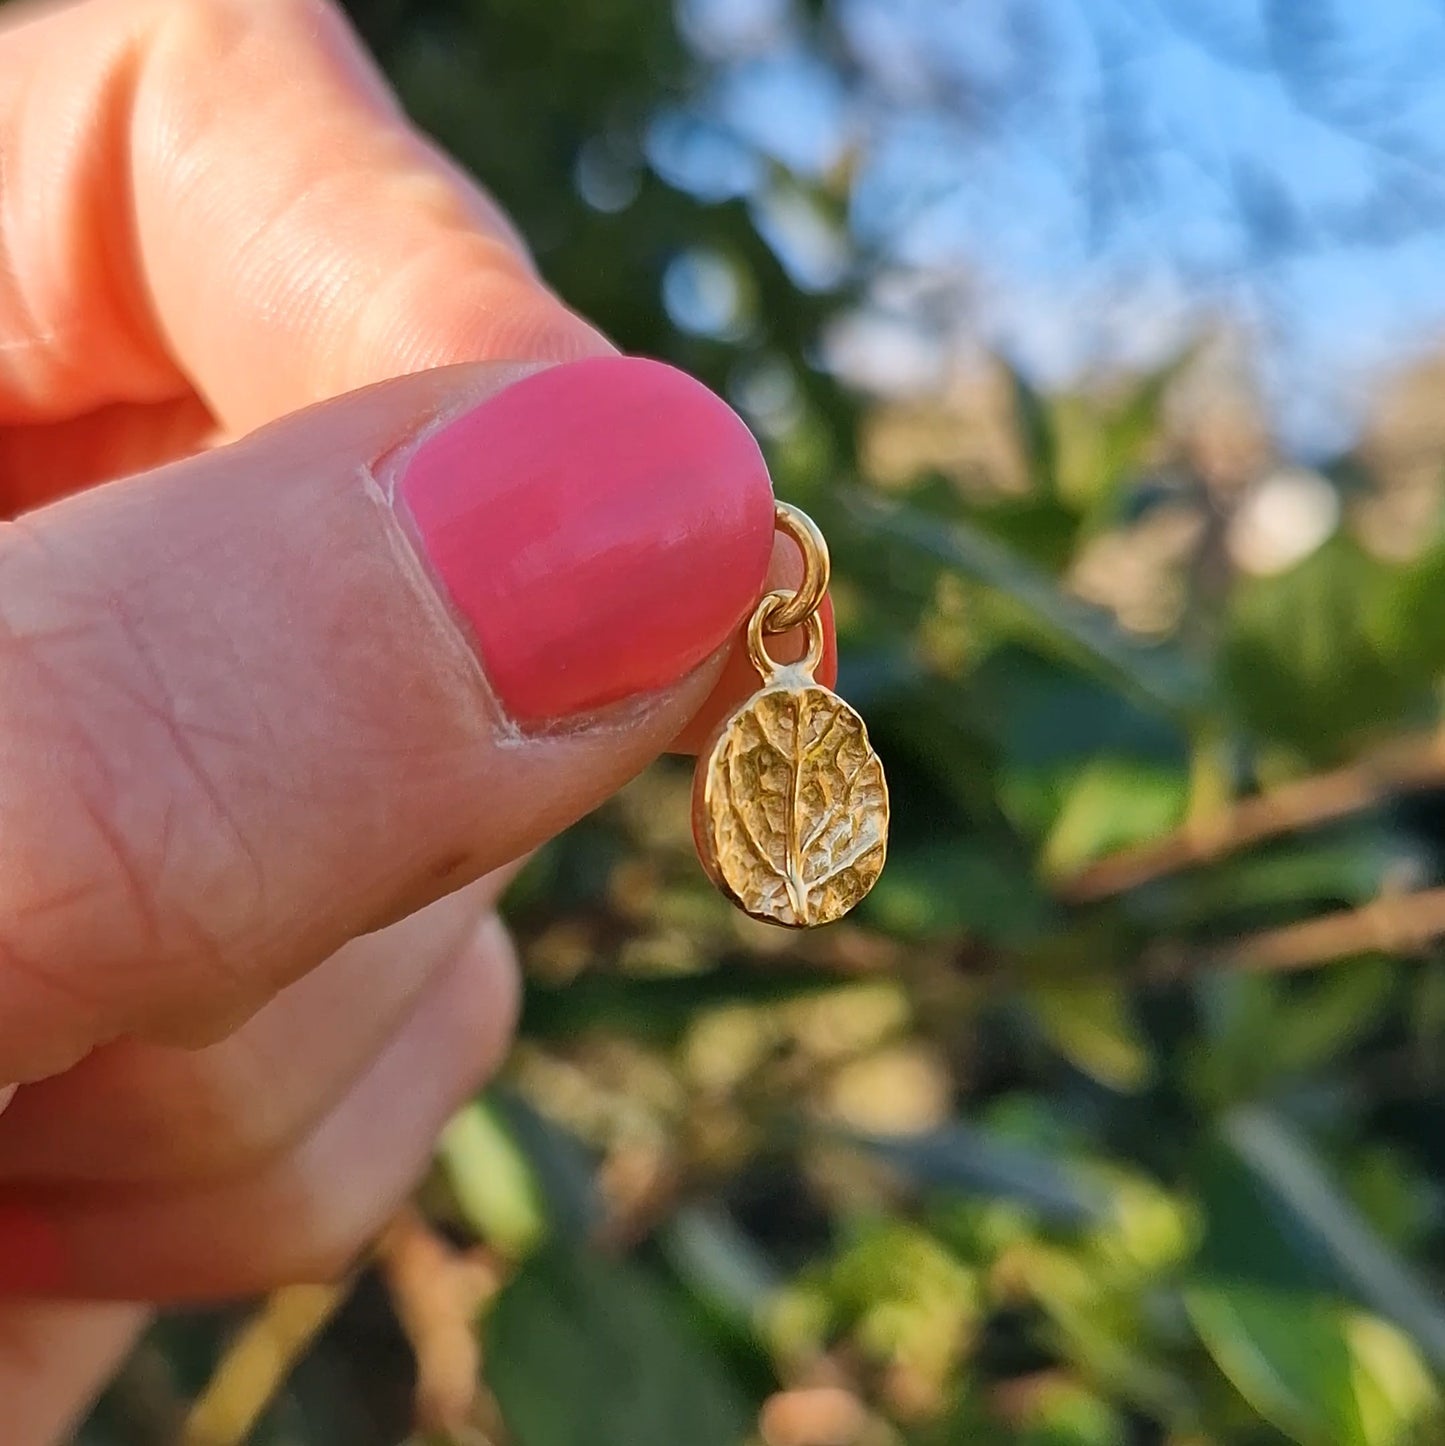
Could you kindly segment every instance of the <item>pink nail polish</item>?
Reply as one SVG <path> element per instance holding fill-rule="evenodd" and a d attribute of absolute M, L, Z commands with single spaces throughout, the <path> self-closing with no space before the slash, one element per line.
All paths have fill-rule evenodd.
<path fill-rule="evenodd" d="M 59 1231 L 47 1215 L 28 1206 L 12 1205 L 0 1201 L 0 1297 L 11 1295 L 47 1295 L 63 1293 L 71 1275 L 70 1262 Z"/>
<path fill-rule="evenodd" d="M 396 493 L 416 542 L 478 648 L 487 676 L 507 713 L 523 724 L 564 718 L 675 682 L 715 651 L 736 628 L 761 591 L 772 546 L 772 492 L 763 459 L 749 430 L 722 400 L 685 374 L 655 361 L 617 357 L 578 361 L 529 375 L 428 438 L 408 461 Z"/>

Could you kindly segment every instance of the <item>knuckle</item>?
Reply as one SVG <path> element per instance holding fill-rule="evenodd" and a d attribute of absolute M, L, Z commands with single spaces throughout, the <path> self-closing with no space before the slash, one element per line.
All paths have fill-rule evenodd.
<path fill-rule="evenodd" d="M 244 1032 L 194 1057 L 199 1063 L 186 1092 L 189 1098 L 175 1102 L 186 1118 L 174 1126 L 173 1137 L 188 1141 L 179 1157 L 187 1178 L 219 1181 L 262 1173 L 292 1150 L 311 1122 L 312 1101 L 305 1092 L 278 1083 L 275 1062 L 259 1056 L 246 1044 Z"/>
<path fill-rule="evenodd" d="M 338 1190 L 334 1182 L 322 1183 L 311 1177 L 303 1166 L 297 1166 L 287 1195 L 290 1226 L 276 1263 L 276 1273 L 283 1281 L 325 1281 L 344 1277 L 386 1218 L 386 1209 L 362 1211 L 348 1207 L 344 1190 Z"/>
<path fill-rule="evenodd" d="M 426 1168 L 435 1137 L 451 1114 L 497 1067 L 521 997 L 510 944 L 499 922 L 470 966 L 460 970 L 449 995 L 449 1033 L 475 1042 L 472 1048 L 439 1051 L 438 1075 L 426 1104 L 404 1123 L 373 1131 L 365 1158 L 358 1151 L 364 1113 L 373 1101 L 353 1093 L 300 1143 L 288 1139 L 261 1175 L 265 1216 L 286 1221 L 284 1233 L 272 1240 L 273 1254 L 266 1264 L 270 1284 L 335 1279 L 345 1274 Z"/>
<path fill-rule="evenodd" d="M 177 59 L 202 60 L 209 68 L 232 60 L 245 65 L 248 57 L 260 61 L 301 44 L 318 45 L 347 32 L 340 6 L 333 0 L 158 0 L 154 12 L 160 24 L 152 41 L 157 51 L 166 49 Z"/>

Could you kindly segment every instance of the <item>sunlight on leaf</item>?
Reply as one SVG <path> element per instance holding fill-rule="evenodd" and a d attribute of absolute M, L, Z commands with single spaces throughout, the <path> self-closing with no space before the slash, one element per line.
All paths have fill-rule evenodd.
<path fill-rule="evenodd" d="M 1132 1017 L 1127 993 L 1121 986 L 1107 981 L 1035 983 L 1028 992 L 1035 1018 L 1050 1043 L 1075 1066 L 1111 1089 L 1132 1093 L 1146 1087 L 1153 1077 L 1153 1064 L 1149 1049 Z"/>
<path fill-rule="evenodd" d="M 521 1258 L 537 1244 L 546 1229 L 540 1198 L 527 1161 L 494 1111 L 483 1101 L 475 1101 L 457 1113 L 444 1130 L 437 1149 L 461 1211 L 479 1238 L 510 1258 Z"/>

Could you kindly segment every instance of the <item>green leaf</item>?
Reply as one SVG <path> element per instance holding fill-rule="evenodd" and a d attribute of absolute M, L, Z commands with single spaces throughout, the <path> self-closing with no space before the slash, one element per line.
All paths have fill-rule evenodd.
<path fill-rule="evenodd" d="M 1424 1417 L 1439 1415 L 1439 1392 L 1413 1345 L 1404 1334 L 1373 1317 L 1350 1311 L 1331 1299 L 1238 1284 L 1200 1284 L 1185 1290 L 1186 1307 L 1203 1344 L 1232 1384 L 1261 1416 L 1303 1446 L 1412 1446 Z"/>
<path fill-rule="evenodd" d="M 1091 759 L 1064 787 L 1061 805 L 1043 847 L 1041 864 L 1047 875 L 1064 877 L 1107 853 L 1163 834 L 1182 819 L 1187 801 L 1187 779 L 1180 771 L 1130 758 L 1104 756 Z"/>
<path fill-rule="evenodd" d="M 923 846 L 891 848 L 887 867 L 869 896 L 866 918 L 873 924 L 903 938 L 920 939 L 961 932 L 1001 944 L 1017 946 L 1034 939 L 1052 922 L 1053 907 L 1036 881 L 992 840 L 957 839 Z"/>
<path fill-rule="evenodd" d="M 1072 559 L 1078 542 L 1079 518 L 1053 497 L 1036 493 L 1020 497 L 1013 496 L 976 505 L 967 511 L 967 520 L 1031 563 L 1055 574 L 1063 571 Z"/>
<path fill-rule="evenodd" d="M 956 714 L 964 711 L 1011 766 L 1053 770 L 1065 768 L 1071 773 L 1092 757 L 1103 754 L 1171 767 L 1187 775 L 1189 758 L 1186 732 L 1177 724 L 1146 709 L 1118 689 L 1064 662 L 1048 659 L 1015 644 L 998 645 L 969 676 L 966 690 L 957 690 L 950 700 Z"/>
<path fill-rule="evenodd" d="M 1400 574 L 1398 595 L 1393 613 L 1394 635 L 1403 651 L 1423 674 L 1434 676 L 1445 670 L 1445 616 L 1439 603 L 1445 592 L 1445 543 L 1438 540 Z"/>
<path fill-rule="evenodd" d="M 1058 489 L 1058 433 L 1049 398 L 1037 390 L 1018 369 L 1004 363 L 1004 369 L 1009 382 L 1017 424 L 1017 434 L 1031 482 L 1045 496 L 1054 496 Z"/>
<path fill-rule="evenodd" d="M 1353 1359 L 1353 1383 L 1364 1439 L 1372 1446 L 1392 1446 L 1407 1434 L 1412 1444 L 1425 1438 L 1411 1433 L 1408 1428 L 1428 1417 L 1437 1429 L 1430 1439 L 1437 1439 L 1441 1421 L 1441 1398 L 1439 1382 L 1433 1379 L 1410 1341 L 1402 1333 L 1375 1318 L 1358 1314 L 1349 1319 L 1346 1326 Z"/>
<path fill-rule="evenodd" d="M 1233 1111 L 1222 1124 L 1220 1133 L 1240 1164 L 1254 1178 L 1256 1195 L 1276 1236 L 1286 1240 L 1297 1257 L 1308 1254 L 1316 1272 L 1407 1332 L 1436 1368 L 1445 1371 L 1445 1311 L 1421 1286 L 1417 1277 L 1378 1236 L 1316 1160 L 1306 1144 L 1278 1114 L 1253 1108 Z"/>
<path fill-rule="evenodd" d="M 1407 1446 L 1421 1417 L 1440 1405 L 1421 1354 L 1434 1352 L 1441 1320 L 1437 1309 L 1333 1186 L 1285 1124 L 1262 1110 L 1235 1110 L 1222 1123 L 1220 1144 L 1207 1154 L 1200 1184 L 1207 1230 L 1184 1300 L 1199 1337 L 1226 1376 L 1258 1413 L 1303 1446 Z M 1357 1299 L 1392 1316 L 1415 1337 L 1360 1310 Z"/>
<path fill-rule="evenodd" d="M 1308 982 L 1281 1010 L 1273 1048 L 1281 1072 L 1302 1073 L 1329 1063 L 1375 1027 L 1393 1000 L 1397 973 L 1394 961 L 1383 957 L 1359 959 Z"/>
<path fill-rule="evenodd" d="M 1347 1163 L 1349 1197 L 1374 1230 L 1395 1249 L 1416 1252 L 1426 1248 L 1438 1215 L 1435 1183 L 1416 1167 L 1410 1155 L 1393 1142 L 1376 1139 L 1357 1148 Z"/>
<path fill-rule="evenodd" d="M 841 1337 L 876 1369 L 909 1362 L 937 1380 L 939 1369 L 963 1356 L 986 1309 L 981 1273 L 926 1229 L 891 1216 L 860 1216 L 850 1221 L 835 1258 L 807 1270 L 775 1302 L 768 1328 L 775 1348 L 806 1347 L 810 1336 L 815 1346 Z"/>
<path fill-rule="evenodd" d="M 1197 1285 L 1185 1290 L 1185 1304 L 1199 1337 L 1226 1377 L 1259 1414 L 1302 1446 L 1357 1446 L 1363 1439 L 1350 1381 L 1352 1361 L 1339 1310 L 1333 1302 L 1260 1287 Z"/>
<path fill-rule="evenodd" d="M 1051 1044 L 1077 1068 L 1110 1088 L 1123 1092 L 1139 1091 L 1151 1081 L 1154 1071 L 1150 1052 L 1131 1014 L 1128 992 L 1123 987 L 1107 980 L 1089 981 L 1051 981 L 1031 986 L 1027 995 L 1036 1021 Z"/>
<path fill-rule="evenodd" d="M 536 1109 L 523 1095 L 499 1083 L 487 1092 L 492 1108 L 526 1158 L 534 1182 L 544 1204 L 549 1232 L 575 1242 L 585 1238 L 600 1220 L 602 1209 L 594 1181 L 595 1161 L 584 1144 Z"/>
<path fill-rule="evenodd" d="M 487 1322 L 485 1374 L 517 1446 L 736 1446 L 751 1430 L 752 1410 L 666 1283 L 635 1263 L 556 1243 L 531 1256 L 500 1296 Z"/>
<path fill-rule="evenodd" d="M 977 527 L 960 520 L 950 522 L 900 506 L 888 506 L 860 494 L 849 496 L 846 504 L 864 526 L 910 550 L 914 555 L 943 565 L 991 589 L 1015 606 L 1023 635 L 1106 675 L 1168 715 L 1187 715 L 1197 710 L 1205 699 L 1204 679 L 1176 653 L 1164 647 L 1145 647 L 1130 640 L 1105 613 L 1065 595 L 1047 574 L 1040 572 Z"/>
<path fill-rule="evenodd" d="M 1261 851 L 1213 862 L 1178 877 L 1160 880 L 1133 894 L 1128 903 L 1137 916 L 1162 928 L 1188 928 L 1203 925 L 1241 929 L 1249 922 L 1268 923 L 1300 914 L 1303 909 L 1365 903 L 1379 895 L 1386 873 L 1402 859 L 1402 848 L 1380 830 L 1355 828 L 1348 837 L 1292 840 Z"/>
<path fill-rule="evenodd" d="M 494 1110 L 480 1099 L 462 1108 L 445 1127 L 438 1143 L 438 1154 L 461 1212 L 478 1237 L 511 1259 L 523 1256 L 538 1243 L 547 1228 L 541 1200 L 527 1160 Z"/>
<path fill-rule="evenodd" d="M 1432 672 L 1420 661 L 1413 642 L 1399 630 L 1401 571 L 1369 556 L 1352 540 L 1341 535 L 1280 576 L 1244 580 L 1234 593 L 1221 659 L 1222 676 L 1241 718 L 1263 737 L 1286 745 L 1318 763 L 1338 759 L 1355 739 L 1431 714 Z"/>
<path fill-rule="evenodd" d="M 1289 982 L 1257 974 L 1225 974 L 1203 979 L 1197 988 L 1208 1037 L 1196 1054 L 1193 1079 L 1202 1097 L 1217 1104 L 1261 1097 L 1285 1079 L 1318 1070 L 1359 1042 L 1377 1024 L 1394 997 L 1397 971 L 1392 961 L 1382 958 L 1362 958 L 1316 979 Z"/>
<path fill-rule="evenodd" d="M 1147 453 L 1159 432 L 1164 401 L 1169 388 L 1188 359 L 1187 351 L 1170 364 L 1146 375 L 1117 407 L 1104 416 L 1101 423 L 1102 454 L 1098 481 L 1093 491 L 1097 511 L 1116 498 L 1123 484 L 1134 476 L 1145 462 Z"/>
<path fill-rule="evenodd" d="M 1265 1090 L 1275 1070 L 1269 1044 L 1279 1016 L 1280 981 L 1260 973 L 1218 972 L 1202 976 L 1196 987 L 1202 1037 L 1190 1051 L 1188 1075 L 1193 1093 L 1211 1109 L 1256 1097 Z"/>

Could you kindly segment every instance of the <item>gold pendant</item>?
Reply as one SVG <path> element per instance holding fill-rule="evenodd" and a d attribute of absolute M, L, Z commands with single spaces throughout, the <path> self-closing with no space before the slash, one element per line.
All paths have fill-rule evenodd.
<path fill-rule="evenodd" d="M 790 927 L 809 927 L 839 920 L 867 894 L 884 868 L 890 807 L 882 764 L 870 746 L 864 721 L 848 704 L 813 678 L 823 650 L 823 630 L 817 611 L 827 587 L 829 566 L 826 544 L 814 523 L 794 507 L 778 504 L 777 524 L 800 544 L 805 560 L 805 577 L 797 592 L 775 591 L 762 597 L 748 625 L 748 653 L 762 680 L 761 689 L 731 716 L 699 757 L 693 788 L 693 833 L 703 866 L 714 883 L 751 917 Z M 807 655 L 798 663 L 778 664 L 766 652 L 765 635 L 785 632 L 806 623 Z"/>

